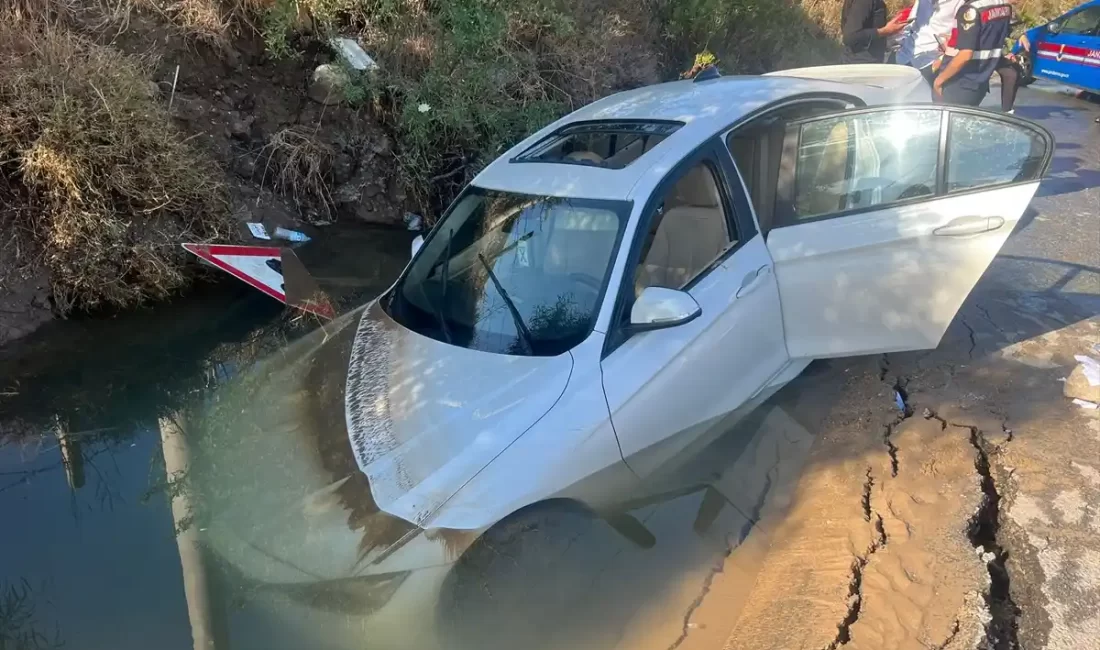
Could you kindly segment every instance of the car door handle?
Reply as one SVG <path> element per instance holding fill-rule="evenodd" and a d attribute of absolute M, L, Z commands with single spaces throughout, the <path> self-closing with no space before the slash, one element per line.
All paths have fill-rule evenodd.
<path fill-rule="evenodd" d="M 932 233 L 937 236 L 963 236 L 995 231 L 1004 225 L 1005 219 L 1001 217 L 982 217 L 972 216 L 970 217 L 961 217 L 951 220 L 946 224 L 935 229 Z"/>
<path fill-rule="evenodd" d="M 752 272 L 748 273 L 744 278 L 740 287 L 736 293 L 736 298 L 740 298 L 751 293 L 763 284 L 764 279 L 770 274 L 771 270 L 769 266 L 765 265 Z"/>

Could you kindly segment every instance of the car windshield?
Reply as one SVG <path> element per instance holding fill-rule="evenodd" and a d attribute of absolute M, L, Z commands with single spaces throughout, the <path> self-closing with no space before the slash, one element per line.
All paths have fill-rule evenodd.
<path fill-rule="evenodd" d="M 582 341 L 593 327 L 618 243 L 630 210 L 630 203 L 525 195 L 470 188 L 454 203 L 388 298 L 387 311 L 398 323 L 421 334 L 459 346 L 496 353 L 541 356 L 559 355 Z"/>

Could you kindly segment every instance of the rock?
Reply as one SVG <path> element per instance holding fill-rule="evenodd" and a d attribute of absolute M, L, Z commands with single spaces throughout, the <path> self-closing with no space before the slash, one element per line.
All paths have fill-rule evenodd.
<path fill-rule="evenodd" d="M 252 111 L 255 107 L 256 103 L 253 95 L 249 93 L 242 93 L 236 104 L 236 108 L 241 111 Z"/>
<path fill-rule="evenodd" d="M 316 102 L 326 105 L 334 105 L 343 101 L 345 97 L 345 88 L 348 82 L 347 74 L 338 66 L 331 64 L 323 64 L 314 69 L 308 91 L 309 97 Z"/>
<path fill-rule="evenodd" d="M 53 318 L 49 297 L 49 279 L 48 272 L 41 264 L 26 268 L 18 268 L 14 260 L 0 256 L 0 315 L 0 346 L 28 334 Z"/>
<path fill-rule="evenodd" d="M 392 143 L 389 137 L 385 135 L 381 135 L 378 139 L 371 143 L 370 148 L 376 154 L 381 155 L 385 155 L 390 153 L 392 149 Z"/>
<path fill-rule="evenodd" d="M 233 171 L 239 176 L 244 179 L 252 179 L 256 171 L 256 161 L 250 156 L 245 155 L 235 159 L 232 165 Z"/>
<path fill-rule="evenodd" d="M 346 153 L 341 153 L 336 156 L 332 166 L 332 171 L 333 179 L 336 184 L 341 184 L 347 182 L 354 174 L 356 165 L 353 157 Z"/>
<path fill-rule="evenodd" d="M 251 116 L 241 119 L 239 118 L 231 119 L 229 125 L 229 129 L 231 136 L 235 139 L 246 142 L 250 140 L 251 136 L 252 124 L 255 118 Z"/>
<path fill-rule="evenodd" d="M 378 196 L 384 192 L 384 188 L 376 184 L 367 184 L 363 189 L 362 194 L 364 198 L 372 198 Z"/>
<path fill-rule="evenodd" d="M 336 204 L 341 206 L 354 204 L 360 201 L 362 197 L 362 192 L 360 187 L 353 183 L 347 183 L 338 187 L 333 193 L 333 200 Z"/>
<path fill-rule="evenodd" d="M 1063 392 L 1066 397 L 1072 399 L 1080 399 L 1096 403 L 1100 403 L 1100 385 L 1091 385 L 1086 377 L 1084 364 L 1078 364 L 1066 380 L 1063 387 Z"/>

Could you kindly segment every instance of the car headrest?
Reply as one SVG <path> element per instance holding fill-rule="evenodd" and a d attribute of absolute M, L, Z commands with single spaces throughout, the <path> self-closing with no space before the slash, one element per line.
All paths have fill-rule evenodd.
<path fill-rule="evenodd" d="M 564 159 L 568 161 L 585 161 L 600 164 L 605 160 L 601 156 L 590 151 L 575 151 L 566 155 Z"/>
<path fill-rule="evenodd" d="M 674 204 L 666 207 L 687 206 L 713 208 L 720 206 L 720 200 L 715 183 L 710 171 L 703 165 L 698 165 L 685 174 L 676 184 L 674 191 Z"/>

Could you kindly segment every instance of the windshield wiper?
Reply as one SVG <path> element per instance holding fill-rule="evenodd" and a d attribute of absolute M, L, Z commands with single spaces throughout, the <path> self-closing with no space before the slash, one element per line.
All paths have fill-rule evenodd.
<path fill-rule="evenodd" d="M 478 253 L 477 257 L 487 272 L 491 281 L 506 305 L 522 340 L 523 340 L 532 356 L 535 354 L 532 337 L 519 312 L 515 305 L 497 278 L 494 272 L 482 254 Z"/>

